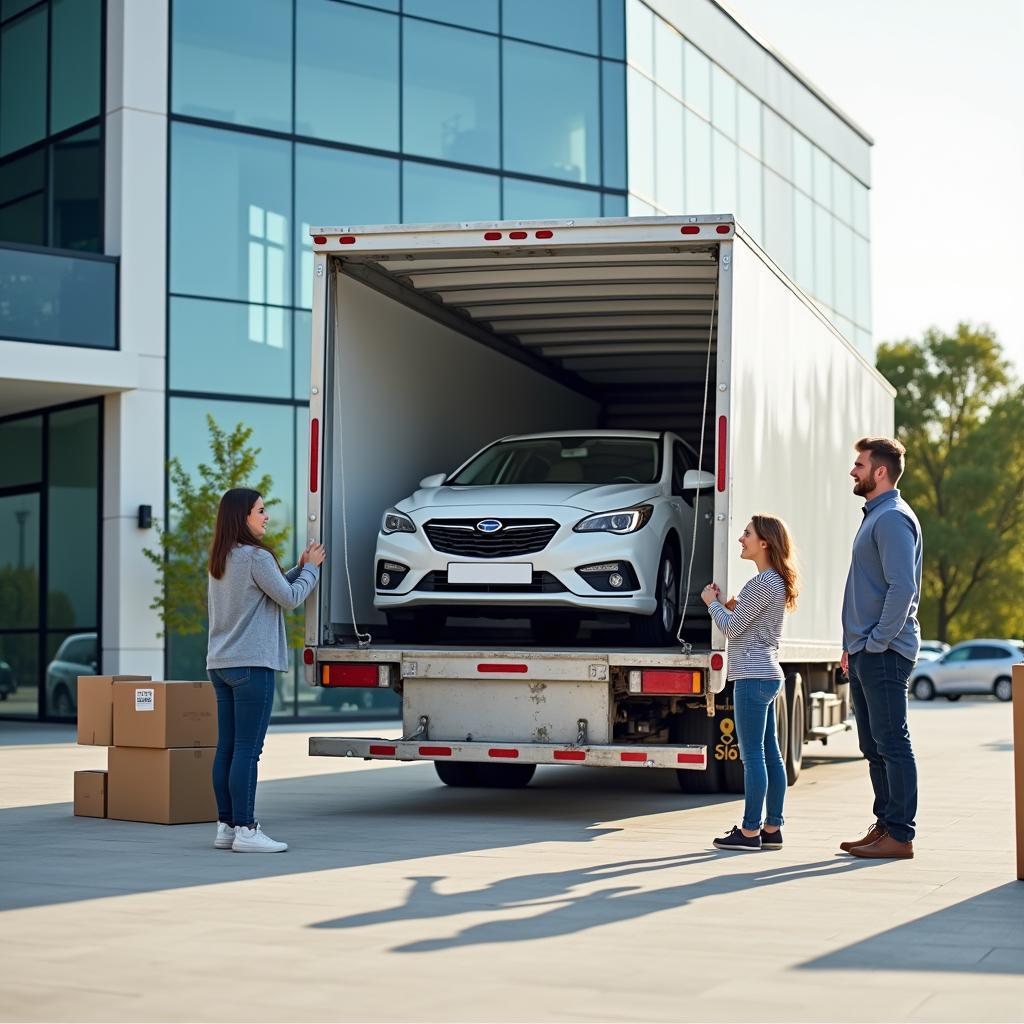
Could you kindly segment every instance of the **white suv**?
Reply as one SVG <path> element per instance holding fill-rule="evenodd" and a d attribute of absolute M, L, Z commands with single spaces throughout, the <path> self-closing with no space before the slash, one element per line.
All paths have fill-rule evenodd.
<path fill-rule="evenodd" d="M 937 694 L 955 702 L 964 694 L 994 694 L 999 700 L 1008 701 L 1012 698 L 1011 674 L 1013 665 L 1024 661 L 1024 642 L 1018 640 L 981 639 L 957 644 L 937 659 L 918 662 L 910 677 L 910 690 L 917 700 L 932 700 Z"/>
<path fill-rule="evenodd" d="M 535 640 L 571 642 L 585 613 L 627 613 L 638 642 L 667 645 L 675 638 L 683 608 L 682 594 L 696 519 L 697 535 L 693 582 L 703 585 L 710 577 L 714 476 L 699 470 L 693 448 L 673 433 L 592 430 L 505 437 L 481 450 L 453 473 L 423 479 L 419 490 L 384 513 L 375 555 L 375 606 L 385 612 L 396 639 L 432 639 L 449 614 L 530 618 Z"/>

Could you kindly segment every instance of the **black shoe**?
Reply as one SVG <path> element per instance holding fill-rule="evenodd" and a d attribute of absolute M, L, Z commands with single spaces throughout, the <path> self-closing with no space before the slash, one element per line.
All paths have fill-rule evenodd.
<path fill-rule="evenodd" d="M 781 849 L 783 846 L 783 839 L 781 827 L 774 832 L 769 833 L 762 828 L 760 836 L 762 847 L 764 849 Z"/>
<path fill-rule="evenodd" d="M 762 840 L 760 836 L 749 837 L 744 835 L 739 827 L 733 827 L 729 834 L 712 842 L 717 849 L 732 851 L 760 851 L 762 847 Z"/>

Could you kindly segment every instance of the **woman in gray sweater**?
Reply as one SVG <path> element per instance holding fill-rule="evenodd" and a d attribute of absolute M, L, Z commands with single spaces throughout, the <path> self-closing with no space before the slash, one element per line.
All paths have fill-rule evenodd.
<path fill-rule="evenodd" d="M 213 783 L 218 809 L 218 824 L 214 848 L 245 852 L 284 852 L 288 844 L 274 841 L 261 830 L 254 811 L 258 763 L 269 722 L 275 692 L 274 673 L 289 668 L 284 612 L 300 606 L 316 585 L 326 550 L 320 543 L 309 543 L 296 566 L 284 573 L 270 547 L 263 540 L 268 518 L 261 494 L 248 488 L 233 488 L 222 495 L 209 557 L 209 636 L 207 668 L 215 690 L 218 710 L 218 741 L 213 768 Z"/>

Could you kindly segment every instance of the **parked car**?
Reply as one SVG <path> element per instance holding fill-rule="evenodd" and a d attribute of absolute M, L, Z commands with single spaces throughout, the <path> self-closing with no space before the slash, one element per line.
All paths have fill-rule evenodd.
<path fill-rule="evenodd" d="M 700 491 L 706 495 L 697 523 L 695 585 L 710 579 L 713 474 L 697 470 L 697 453 L 677 435 L 666 432 L 593 430 L 506 437 L 484 448 L 451 474 L 425 478 L 416 492 L 384 513 L 375 554 L 375 606 L 384 611 L 398 640 L 429 639 L 451 612 L 530 617 L 534 638 L 546 642 L 572 640 L 583 614 L 626 613 L 638 642 L 663 645 L 674 641 L 683 609 L 682 589 L 694 532 L 695 504 Z"/>
<path fill-rule="evenodd" d="M 957 644 L 936 660 L 919 662 L 910 675 L 910 690 L 917 700 L 931 700 L 936 696 L 943 696 L 952 701 L 958 700 L 963 694 L 994 694 L 1000 701 L 1010 701 L 1012 697 L 1011 669 L 1014 664 L 1024 662 L 1024 640 L 979 639 Z"/>
<path fill-rule="evenodd" d="M 69 635 L 60 645 L 53 660 L 47 665 L 45 682 L 46 712 L 63 718 L 74 715 L 77 709 L 77 679 L 79 675 L 94 675 L 98 669 L 97 633 L 90 632 Z"/>
<path fill-rule="evenodd" d="M 0 658 L 0 701 L 6 701 L 8 696 L 17 691 L 17 682 L 16 675 L 10 664 L 4 660 Z"/>
<path fill-rule="evenodd" d="M 950 650 L 950 644 L 940 641 L 922 641 L 920 647 L 918 658 L 919 661 L 926 660 L 936 660 Z"/>

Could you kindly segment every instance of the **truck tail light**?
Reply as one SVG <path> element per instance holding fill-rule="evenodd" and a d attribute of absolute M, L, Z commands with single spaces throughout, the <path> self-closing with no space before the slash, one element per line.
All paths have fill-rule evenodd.
<path fill-rule="evenodd" d="M 629 692 L 657 695 L 664 694 L 693 694 L 702 692 L 702 673 L 698 670 L 631 670 L 629 674 Z"/>
<path fill-rule="evenodd" d="M 312 418 L 310 425 L 310 461 L 309 488 L 311 493 L 317 492 L 318 488 L 319 435 L 319 422 L 318 418 Z"/>
<path fill-rule="evenodd" d="M 386 664 L 362 663 L 325 663 L 322 667 L 321 681 L 324 687 L 387 687 L 390 683 L 390 667 Z"/>
<path fill-rule="evenodd" d="M 711 671 L 721 671 L 724 666 L 724 656 L 720 653 L 715 653 L 711 655 L 710 664 Z"/>
<path fill-rule="evenodd" d="M 305 648 L 303 652 L 303 661 L 305 665 L 313 665 L 315 660 L 314 651 L 310 648 Z"/>
<path fill-rule="evenodd" d="M 528 665 L 523 663 L 502 663 L 479 663 L 476 670 L 480 673 L 496 673 L 521 674 L 528 673 Z"/>
<path fill-rule="evenodd" d="M 718 422 L 717 491 L 724 492 L 726 488 L 727 437 L 727 420 L 725 416 L 720 416 Z"/>

